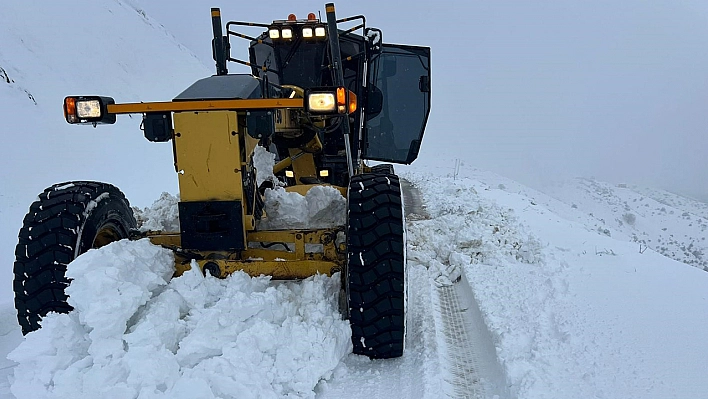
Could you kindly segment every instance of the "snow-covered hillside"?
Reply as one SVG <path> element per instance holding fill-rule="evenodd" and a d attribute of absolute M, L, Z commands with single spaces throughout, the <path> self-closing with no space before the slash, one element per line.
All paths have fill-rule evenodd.
<path fill-rule="evenodd" d="M 66 95 L 110 95 L 120 102 L 169 100 L 194 81 L 213 73 L 182 46 L 154 20 L 142 12 L 137 2 L 130 0 L 21 1 L 13 0 L 0 3 L 0 119 L 3 153 L 0 162 L 0 227 L 0 301 L 11 300 L 12 265 L 17 236 L 24 215 L 37 194 L 52 184 L 70 180 L 108 180 L 122 189 L 134 204 L 146 206 L 163 191 L 176 191 L 176 182 L 170 145 L 150 143 L 141 135 L 139 118 L 119 117 L 118 124 L 96 128 L 69 125 L 63 120 L 62 103 Z"/>
<path fill-rule="evenodd" d="M 684 263 L 708 270 L 708 207 L 705 203 L 660 190 L 623 184 L 613 185 L 589 179 L 576 179 L 565 183 L 550 187 L 544 191 L 595 218 L 598 231 L 607 235 L 617 234 L 621 237 L 627 237 L 641 246 L 641 250 L 649 248 L 666 256 Z"/>

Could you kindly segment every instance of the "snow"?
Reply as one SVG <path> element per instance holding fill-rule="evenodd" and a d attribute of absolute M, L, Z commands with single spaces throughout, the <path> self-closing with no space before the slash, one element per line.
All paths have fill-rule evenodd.
<path fill-rule="evenodd" d="M 177 187 L 171 145 L 147 142 L 140 130 L 141 116 L 119 116 L 116 124 L 97 127 L 69 125 L 63 120 L 62 107 L 64 97 L 71 95 L 111 95 L 118 103 L 170 100 L 195 81 L 213 74 L 213 69 L 205 66 L 158 23 L 143 12 L 135 0 L 75 0 L 70 2 L 22 1 L 3 1 L 0 7 L 0 106 L 2 113 L 2 143 L 5 149 L 0 163 L 0 211 L 0 271 L 0 301 L 12 301 L 11 281 L 17 235 L 29 206 L 45 188 L 65 182 L 80 180 L 106 181 L 120 187 L 134 205 L 147 206 L 164 191 L 175 192 Z"/>
<path fill-rule="evenodd" d="M 0 390 L 0 398 L 208 398 L 215 397 L 420 398 L 465 397 L 475 393 L 502 398 L 707 398 L 708 384 L 703 374 L 708 345 L 701 334 L 708 326 L 706 239 L 708 204 L 648 187 L 580 179 L 536 190 L 492 173 L 462 167 L 454 177 L 442 169 L 396 168 L 420 190 L 425 212 L 418 209 L 407 219 L 408 293 L 406 352 L 402 358 L 381 361 L 351 354 L 350 328 L 338 312 L 339 276 L 317 276 L 298 282 L 283 282 L 236 273 L 221 281 L 193 270 L 172 280 L 172 253 L 143 241 L 115 243 L 86 253 L 69 265 L 72 313 L 45 317 L 42 329 L 22 338 L 11 299 L 13 250 L 22 219 L 34 196 L 46 187 L 69 188 L 71 180 L 92 179 L 112 182 L 123 189 L 133 204 L 142 229 L 179 231 L 171 147 L 147 142 L 138 129 L 139 119 L 119 118 L 117 125 L 98 128 L 67 126 L 58 110 L 64 96 L 72 94 L 112 95 L 119 102 L 168 100 L 197 79 L 212 74 L 132 0 L 75 1 L 69 3 L 5 2 L 0 13 L 0 105 L 9 112 L 2 120 L 7 150 L 0 167 L 7 172 L 0 177 L 0 259 L 4 265 L 4 290 L 0 290 L 0 353 Z M 315 187 L 304 196 L 277 188 L 267 191 L 265 228 L 344 226 L 346 201 L 334 187 Z M 101 46 L 67 46 L 66 37 L 89 37 L 96 32 L 101 32 Z M 453 321 L 446 292 L 459 300 L 460 324 Z M 264 150 L 255 161 L 260 174 L 275 162 Z"/>
<path fill-rule="evenodd" d="M 437 184 L 439 177 L 410 176 L 422 188 L 431 219 L 412 223 L 426 227 L 418 238 L 426 252 L 412 250 L 416 245 L 416 228 L 411 229 L 411 258 L 426 262 L 445 263 L 455 251 L 460 251 L 472 260 L 464 269 L 495 342 L 499 360 L 505 368 L 512 395 L 521 398 L 571 397 L 658 398 L 702 397 L 706 384 L 701 381 L 701 364 L 708 355 L 708 345 L 694 338 L 694 333 L 707 327 L 703 316 L 708 309 L 705 293 L 708 288 L 708 276 L 703 272 L 649 250 L 640 253 L 636 244 L 599 233 L 592 227 L 596 220 L 588 214 L 581 224 L 581 209 L 571 221 L 559 215 L 577 210 L 543 194 L 489 173 L 473 171 L 464 179 Z M 441 268 L 430 268 L 438 273 Z"/>
<path fill-rule="evenodd" d="M 169 280 L 174 270 L 172 252 L 153 245 L 144 239 L 136 242 L 118 242 L 82 255 L 70 265 L 67 274 L 74 279 L 68 291 L 74 311 L 69 314 L 51 314 L 42 321 L 42 329 L 29 335 L 8 357 L 16 363 L 12 393 L 18 398 L 115 397 L 165 398 L 184 397 L 216 398 L 257 397 L 313 397 L 313 389 L 321 378 L 328 375 L 351 348 L 349 325 L 338 313 L 339 276 L 316 276 L 301 282 L 271 283 L 269 277 L 251 278 L 243 273 L 237 273 L 224 280 L 206 277 L 195 267 L 181 277 Z"/>
<path fill-rule="evenodd" d="M 266 189 L 264 209 L 267 216 L 257 224 L 260 229 L 303 229 L 330 228 L 344 225 L 346 221 L 346 200 L 337 188 L 329 186 L 315 186 L 308 190 L 305 196 L 295 192 L 287 192 L 284 188 Z"/>
<path fill-rule="evenodd" d="M 180 232 L 178 203 L 180 199 L 164 191 L 159 198 L 153 202 L 152 206 L 141 209 L 137 207 L 133 207 L 134 214 L 140 231 L 153 231 L 176 232 Z"/>
<path fill-rule="evenodd" d="M 259 187 L 266 181 L 270 181 L 275 185 L 282 185 L 273 173 L 273 167 L 275 164 L 275 154 L 270 152 L 261 146 L 256 146 L 253 155 L 253 163 L 256 170 L 256 186 Z"/>
<path fill-rule="evenodd" d="M 596 229 L 597 220 L 575 200 L 575 206 L 491 173 L 463 169 L 462 178 L 453 179 L 443 175 L 408 171 L 404 176 L 419 188 L 427 212 L 407 221 L 408 281 L 409 298 L 406 351 L 402 358 L 376 362 L 351 354 L 350 329 L 338 312 L 339 277 L 318 276 L 299 282 L 272 282 L 267 277 L 251 278 L 239 272 L 222 281 L 194 271 L 169 281 L 173 266 L 170 252 L 143 241 L 116 243 L 84 254 L 68 267 L 74 281 L 69 289 L 74 313 L 46 317 L 42 329 L 21 339 L 14 320 L 4 328 L 12 373 L 10 387 L 0 385 L 0 391 L 19 397 L 124 397 L 353 397 L 458 397 L 465 392 L 495 392 L 499 398 L 668 398 L 701 397 L 708 387 L 701 374 L 708 347 L 699 335 L 706 327 L 708 276 L 704 271 L 647 249 L 640 252 L 637 244 L 624 235 L 607 236 Z M 450 333 L 461 326 L 449 321 L 445 290 L 459 290 L 463 314 L 478 317 L 461 322 L 470 330 L 462 335 Z M 169 214 L 162 205 L 176 201 L 165 195 L 143 214 L 152 221 Z M 463 378 L 474 371 L 484 377 Z"/>

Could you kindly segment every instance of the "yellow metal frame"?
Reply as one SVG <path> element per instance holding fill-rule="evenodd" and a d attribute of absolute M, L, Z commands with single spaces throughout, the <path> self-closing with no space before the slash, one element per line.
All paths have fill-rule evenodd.
<path fill-rule="evenodd" d="M 211 100 L 178 101 L 166 102 L 129 103 L 119 104 L 111 104 L 107 105 L 107 112 L 111 114 L 120 114 L 162 112 L 199 111 L 234 110 L 265 109 L 304 108 L 304 102 L 302 98 L 296 98 L 294 99 L 245 99 Z"/>
<path fill-rule="evenodd" d="M 278 249 L 256 248 L 252 245 L 244 251 L 236 253 L 221 251 L 180 251 L 181 243 L 180 233 L 149 232 L 144 235 L 154 244 L 175 250 L 176 275 L 180 275 L 191 268 L 193 259 L 203 271 L 205 265 L 209 263 L 217 265 L 220 272 L 218 277 L 224 277 L 236 271 L 243 271 L 252 276 L 269 275 L 276 279 L 302 279 L 319 273 L 329 275 L 342 270 L 346 261 L 346 246 L 343 240 L 343 228 L 315 230 L 251 231 L 247 233 L 247 243 L 265 243 Z M 308 251 L 308 245 L 313 247 Z"/>

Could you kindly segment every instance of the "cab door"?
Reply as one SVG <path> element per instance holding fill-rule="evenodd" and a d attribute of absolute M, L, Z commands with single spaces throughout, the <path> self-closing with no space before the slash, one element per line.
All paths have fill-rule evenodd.
<path fill-rule="evenodd" d="M 383 44 L 381 52 L 370 60 L 368 71 L 366 119 L 364 124 L 362 154 L 364 159 L 405 164 L 410 164 L 417 158 L 430 110 L 431 88 L 430 47 Z"/>

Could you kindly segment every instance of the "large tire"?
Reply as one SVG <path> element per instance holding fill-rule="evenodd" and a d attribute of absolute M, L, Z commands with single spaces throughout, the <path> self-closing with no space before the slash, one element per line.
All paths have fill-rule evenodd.
<path fill-rule="evenodd" d="M 351 178 L 348 199 L 348 221 L 347 244 L 348 261 L 346 286 L 349 305 L 349 315 L 352 332 L 353 350 L 355 354 L 365 355 L 371 358 L 390 358 L 402 356 L 404 347 L 405 333 L 405 258 L 404 237 L 405 233 L 400 182 L 396 175 L 362 174 Z"/>
<path fill-rule="evenodd" d="M 70 284 L 65 274 L 69 263 L 85 251 L 128 237 L 130 230 L 136 228 L 136 221 L 125 195 L 114 186 L 102 183 L 81 181 L 58 184 L 46 189 L 31 206 L 24 219 L 15 253 L 14 274 L 14 290 L 18 321 L 24 334 L 40 329 L 41 318 L 50 312 L 66 313 L 72 310 L 64 289 Z"/>

